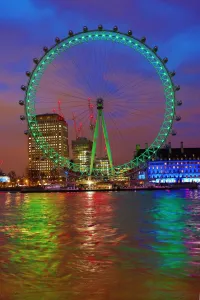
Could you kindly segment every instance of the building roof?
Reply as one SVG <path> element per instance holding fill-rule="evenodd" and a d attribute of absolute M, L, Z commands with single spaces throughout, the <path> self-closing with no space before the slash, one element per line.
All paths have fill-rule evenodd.
<path fill-rule="evenodd" d="M 56 117 L 58 121 L 62 121 L 66 123 L 67 125 L 67 123 L 64 117 L 59 114 L 55 113 L 46 113 L 44 114 L 37 114 L 36 117 L 38 119 L 45 117 L 51 117 L 55 119 Z"/>
<path fill-rule="evenodd" d="M 172 148 L 169 147 L 165 148 L 158 150 L 157 154 L 155 157 L 155 159 L 160 159 L 164 160 L 173 159 L 173 160 L 180 159 L 200 159 L 200 148 Z M 138 152 L 137 156 L 139 156 L 141 154 L 146 150 L 144 149 L 140 149 Z"/>
<path fill-rule="evenodd" d="M 55 113 L 46 113 L 44 114 L 37 114 L 36 117 L 47 116 L 59 116 L 59 114 Z"/>
<path fill-rule="evenodd" d="M 93 142 L 85 137 L 79 137 L 78 139 L 74 140 L 72 140 L 72 144 L 90 144 Z"/>

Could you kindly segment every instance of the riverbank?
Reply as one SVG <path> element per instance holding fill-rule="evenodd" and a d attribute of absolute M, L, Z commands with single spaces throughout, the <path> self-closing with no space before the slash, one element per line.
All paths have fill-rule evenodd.
<path fill-rule="evenodd" d="M 134 191 L 143 191 L 164 190 L 169 190 L 190 189 L 197 189 L 199 185 L 192 183 L 190 184 L 176 184 L 168 186 L 157 186 L 141 187 L 123 188 L 103 189 L 69 189 L 65 188 L 55 189 L 45 189 L 41 187 L 25 187 L 27 188 L 18 187 L 0 188 L 0 192 L 8 192 L 15 193 L 19 192 L 24 193 L 44 193 L 63 192 L 67 193 L 88 192 L 88 191 L 95 192 L 101 192 L 116 191 L 114 192 L 121 191 L 125 191 L 129 192 Z"/>

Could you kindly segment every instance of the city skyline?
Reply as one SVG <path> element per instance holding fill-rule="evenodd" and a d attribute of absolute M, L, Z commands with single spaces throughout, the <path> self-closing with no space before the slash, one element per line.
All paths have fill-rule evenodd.
<path fill-rule="evenodd" d="M 62 1 L 42 1 L 27 1 L 23 0 L 19 8 L 14 1 L 8 1 L 1 5 L 0 15 L 1 23 L 0 31 L 4 43 L 1 53 L 0 61 L 2 68 L 0 83 L 0 96 L 1 112 L 0 135 L 1 141 L 0 160 L 3 160 L 2 169 L 6 172 L 13 169 L 19 174 L 23 173 L 28 164 L 27 145 L 27 138 L 23 133 L 26 128 L 25 123 L 21 122 L 19 116 L 23 113 L 17 103 L 24 96 L 19 87 L 26 82 L 25 71 L 33 69 L 32 58 L 40 56 L 43 45 L 53 45 L 55 36 L 66 37 L 70 28 L 76 32 L 81 30 L 85 24 L 90 28 L 97 28 L 98 24 L 102 23 L 104 27 L 110 29 L 117 24 L 121 31 L 127 32 L 128 29 L 132 29 L 135 36 L 139 37 L 145 35 L 150 45 L 158 45 L 160 54 L 169 58 L 168 67 L 176 70 L 175 82 L 182 87 L 177 98 L 183 101 L 183 106 L 180 110 L 182 121 L 177 126 L 178 135 L 171 141 L 175 147 L 183 140 L 185 145 L 193 147 L 200 146 L 198 128 L 200 124 L 199 116 L 200 112 L 199 100 L 200 96 L 198 85 L 200 78 L 200 64 L 198 60 L 200 48 L 198 37 L 200 33 L 200 26 L 198 18 L 198 12 L 200 5 L 193 1 L 180 1 L 164 3 L 164 1 L 152 1 L 151 8 L 143 1 L 126 1 L 116 7 L 112 0 L 106 6 L 106 14 L 104 14 L 105 7 L 103 3 L 94 4 L 89 0 L 82 4 L 66 4 Z M 127 23 L 124 23 L 123 15 L 126 15 Z M 15 148 L 15 155 L 12 154 Z M 11 8 L 8 3 L 12 3 Z"/>

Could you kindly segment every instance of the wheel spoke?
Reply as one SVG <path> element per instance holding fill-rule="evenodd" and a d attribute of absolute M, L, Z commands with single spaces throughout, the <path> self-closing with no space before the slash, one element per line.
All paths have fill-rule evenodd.
<path fill-rule="evenodd" d="M 49 50 L 36 65 L 31 75 L 26 91 L 25 101 L 27 118 L 31 134 L 36 137 L 41 135 L 38 130 L 37 121 L 35 117 L 36 107 L 41 110 L 48 109 L 51 105 L 56 104 L 57 97 L 59 97 L 66 112 L 66 116 L 70 119 L 70 113 L 74 112 L 78 121 L 84 125 L 84 134 L 88 135 L 90 122 L 88 104 L 88 98 L 92 97 L 92 103 L 100 96 L 106 99 L 105 108 L 103 115 L 107 116 L 106 122 L 113 124 L 116 133 L 128 148 L 132 148 L 133 144 L 126 142 L 130 139 L 125 138 L 125 125 L 129 128 L 136 119 L 140 124 L 150 117 L 154 125 L 160 123 L 162 124 L 159 132 L 150 147 L 151 151 L 146 154 L 142 154 L 138 159 L 131 159 L 127 166 L 131 168 L 134 166 L 138 167 L 155 154 L 156 149 L 160 148 L 171 131 L 175 113 L 175 100 L 174 87 L 169 73 L 164 63 L 145 43 L 141 43 L 136 39 L 125 34 L 111 31 L 103 31 L 93 31 L 77 34 L 64 39 Z M 121 65 L 120 74 L 116 69 L 117 64 L 113 62 L 110 58 L 113 54 L 113 50 L 116 44 L 118 48 L 126 46 L 130 46 L 131 51 L 135 51 L 142 55 L 154 68 L 156 72 L 149 74 L 147 71 L 145 76 L 138 73 L 139 67 L 136 60 L 135 60 L 133 77 L 129 79 L 129 71 Z M 79 58 L 73 55 L 80 44 L 88 44 L 92 41 L 101 41 L 100 46 L 96 47 L 94 42 L 92 55 L 88 54 L 85 56 L 93 62 L 93 69 L 90 69 L 87 59 L 85 69 L 81 68 L 87 48 L 81 54 Z M 68 63 L 65 60 L 61 65 L 55 60 L 62 53 L 67 53 Z M 67 80 L 67 76 L 71 79 L 72 73 L 70 66 L 74 67 L 77 78 L 77 85 L 75 86 L 72 80 Z M 54 153 L 57 157 L 56 162 L 66 158 L 60 157 L 49 149 L 47 144 L 45 144 L 47 155 Z M 116 147 L 114 135 L 111 138 L 112 148 L 118 151 L 121 147 Z M 158 86 L 152 79 L 154 75 L 159 78 L 162 86 Z M 102 46 L 102 41 L 111 41 L 110 48 Z M 102 155 L 102 131 L 100 137 L 100 146 L 99 151 Z M 128 80 L 121 81 L 121 77 L 127 75 Z M 126 166 L 123 164 L 115 168 L 123 169 Z M 50 77 L 45 76 L 45 72 L 51 72 Z M 104 120 L 104 134 L 107 126 Z M 97 61 L 98 55 L 101 56 L 101 61 Z M 109 146 L 108 134 L 106 142 Z M 102 130 L 102 124 L 100 123 L 100 130 Z M 93 70 L 96 66 L 97 73 Z M 161 97 L 157 94 L 164 93 Z M 156 102 L 155 109 L 152 105 Z M 120 57 L 116 51 L 116 57 Z M 81 85 L 78 81 L 81 78 Z M 119 124 L 123 125 L 119 129 Z M 132 132 L 137 129 L 132 128 Z M 73 169 L 73 163 L 70 167 Z M 89 90 L 89 97 L 87 95 Z M 165 97 L 165 104 L 163 100 Z"/>

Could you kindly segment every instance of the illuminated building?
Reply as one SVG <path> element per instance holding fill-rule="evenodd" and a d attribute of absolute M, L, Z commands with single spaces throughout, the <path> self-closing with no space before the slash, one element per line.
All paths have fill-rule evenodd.
<path fill-rule="evenodd" d="M 0 174 L 0 183 L 9 183 L 10 181 L 10 177 L 6 176 L 7 175 L 3 175 L 1 176 Z"/>
<path fill-rule="evenodd" d="M 50 114 L 45 114 L 37 115 L 36 117 L 38 124 L 40 130 L 45 138 L 48 145 L 52 148 L 58 153 L 64 157 L 69 158 L 68 135 L 68 125 L 63 117 L 55 113 Z M 36 178 L 49 179 L 53 176 L 55 180 L 59 176 L 58 171 L 56 174 L 53 162 L 45 157 L 41 150 L 37 145 L 33 137 L 29 136 L 28 145 L 29 167 L 29 175 L 32 179 Z"/>
<path fill-rule="evenodd" d="M 128 171 L 129 173 L 129 171 L 128 167 L 126 171 L 125 168 L 122 170 L 120 170 L 119 174 L 115 175 L 115 180 L 121 182 L 127 182 L 127 184 L 130 180 L 130 177 Z"/>
<path fill-rule="evenodd" d="M 181 142 L 180 148 L 172 148 L 170 142 L 165 149 L 160 149 L 158 152 L 156 157 L 149 162 L 146 172 L 146 178 L 150 181 L 158 183 L 173 183 L 196 182 L 200 182 L 200 148 L 183 148 L 183 142 Z M 144 176 L 144 172 L 140 172 L 138 179 L 141 175 Z M 145 150 L 140 150 L 140 153 Z"/>
<path fill-rule="evenodd" d="M 95 168 L 101 170 L 101 173 L 105 175 L 105 176 L 109 176 L 109 160 L 107 156 L 106 157 L 100 158 L 96 158 L 95 161 Z"/>
<path fill-rule="evenodd" d="M 91 141 L 84 137 L 79 137 L 79 138 L 73 141 L 72 142 L 72 147 L 73 159 L 74 163 L 80 165 L 80 171 L 83 171 L 90 166 L 91 155 L 92 147 L 92 141 Z"/>

